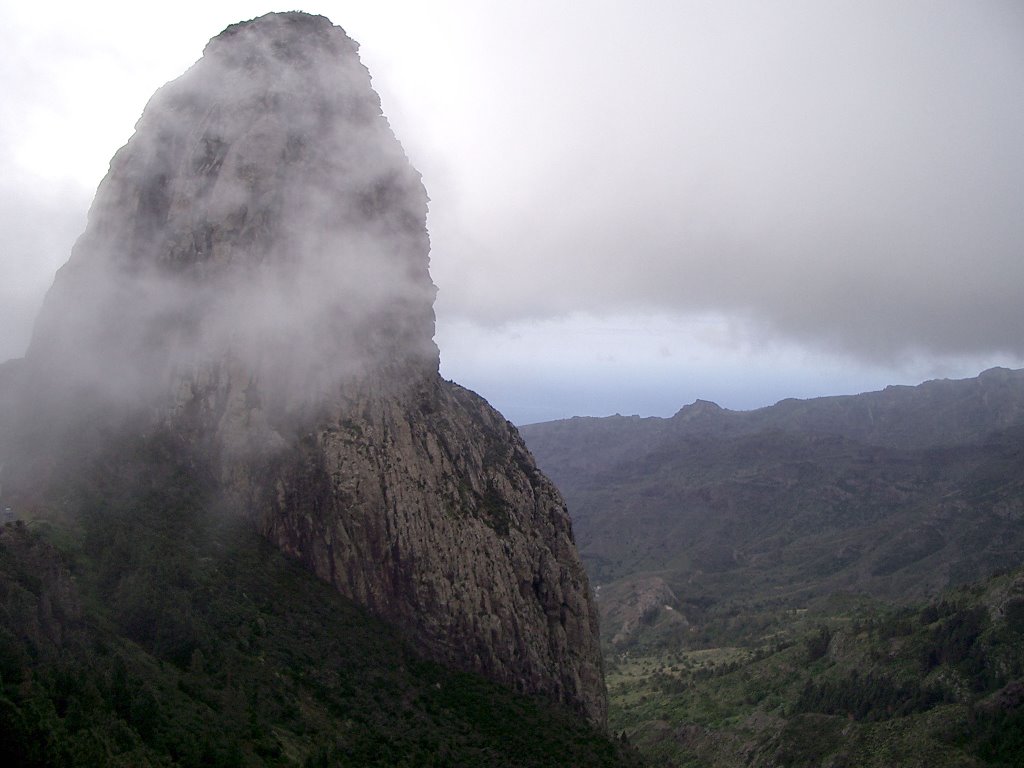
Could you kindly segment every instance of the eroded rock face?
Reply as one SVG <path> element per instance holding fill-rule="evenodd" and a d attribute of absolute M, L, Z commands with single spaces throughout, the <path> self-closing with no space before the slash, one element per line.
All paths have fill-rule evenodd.
<path fill-rule="evenodd" d="M 420 380 L 417 390 L 401 398 L 382 398 L 369 386 L 354 388 L 331 420 L 309 435 L 274 468 L 274 486 L 258 486 L 255 507 L 262 511 L 260 525 L 269 538 L 360 602 L 408 629 L 429 652 L 445 661 L 478 670 L 521 691 L 544 691 L 559 701 L 576 701 L 595 720 L 604 718 L 603 684 L 596 656 L 597 625 L 590 603 L 586 578 L 578 560 L 565 507 L 555 487 L 538 470 L 514 428 L 474 393 L 435 378 Z"/>
<path fill-rule="evenodd" d="M 56 393 L 49 403 L 76 402 L 69 391 L 170 426 L 195 444 L 204 445 L 231 506 L 250 517 L 267 537 L 344 593 L 399 625 L 431 656 L 566 703 L 601 724 L 606 708 L 595 613 L 564 505 L 555 487 L 539 472 L 514 427 L 474 394 L 440 378 L 433 336 L 433 285 L 429 277 L 425 190 L 388 126 L 353 41 L 323 17 L 276 13 L 225 29 L 186 74 L 157 92 L 98 190 L 87 228 L 49 293 L 24 365 Z"/>

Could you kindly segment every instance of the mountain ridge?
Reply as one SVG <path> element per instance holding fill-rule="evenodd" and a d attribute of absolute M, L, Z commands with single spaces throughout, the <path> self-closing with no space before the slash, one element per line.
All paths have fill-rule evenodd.
<path fill-rule="evenodd" d="M 994 368 L 973 379 L 933 382 L 852 396 L 785 401 L 757 411 L 735 413 L 700 400 L 665 419 L 631 417 L 579 418 L 520 428 L 541 466 L 559 484 L 572 512 L 581 554 L 599 596 L 613 730 L 623 729 L 651 763 L 661 765 L 1018 765 L 1021 754 L 1020 590 L 1024 529 L 1024 372 Z"/>
<path fill-rule="evenodd" d="M 862 590 L 884 597 L 922 597 L 1017 563 L 1024 539 L 1020 524 L 1024 514 L 1024 372 L 1002 369 L 969 380 L 930 382 L 914 388 L 893 388 L 863 395 L 790 402 L 747 413 L 690 405 L 670 419 L 581 419 L 526 426 L 521 430 L 540 464 L 561 487 L 573 514 L 580 550 L 594 581 L 604 586 L 644 574 L 663 579 L 682 600 L 727 600 L 755 594 L 798 602 L 830 590 Z"/>
<path fill-rule="evenodd" d="M 558 467 L 559 456 L 547 446 L 560 430 L 572 430 L 575 438 L 583 440 L 584 453 L 593 437 L 596 461 L 599 453 L 604 467 L 617 456 L 643 454 L 655 442 L 677 436 L 688 436 L 704 432 L 725 435 L 747 434 L 772 428 L 840 434 L 871 444 L 926 447 L 967 439 L 980 440 L 990 431 L 1024 421 L 1024 371 L 997 367 L 982 372 L 979 376 L 960 380 L 934 379 L 915 386 L 891 385 L 881 390 L 853 395 L 826 396 L 807 399 L 786 398 L 773 405 L 745 411 L 725 409 L 713 402 L 700 399 L 682 407 L 671 418 L 633 416 L 579 417 L 522 425 L 519 430 L 528 436 L 534 452 L 543 455 L 547 468 Z M 956 409 L 963 401 L 972 403 L 970 418 L 979 419 L 968 424 L 960 423 L 958 434 L 950 434 L 943 409 Z M 1009 395 L 998 414 L 984 411 L 985 401 L 997 398 L 1000 392 Z M 616 439 L 627 441 L 613 446 L 600 443 L 601 432 L 616 431 Z M 899 413 L 913 403 L 916 413 Z M 961 408 L 957 417 L 964 423 L 968 417 Z M 901 425 L 893 421 L 898 418 L 911 423 Z M 917 398 L 932 403 L 925 408 Z"/>

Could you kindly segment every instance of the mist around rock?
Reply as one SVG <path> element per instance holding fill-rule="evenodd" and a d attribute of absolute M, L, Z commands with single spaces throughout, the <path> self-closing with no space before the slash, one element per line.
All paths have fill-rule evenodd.
<path fill-rule="evenodd" d="M 428 658 L 491 678 L 520 693 L 539 694 L 603 726 L 606 710 L 596 614 L 563 500 L 535 463 L 512 425 L 478 396 L 439 376 L 424 187 L 386 121 L 353 41 L 326 18 L 296 12 L 268 15 L 229 27 L 209 43 L 200 62 L 156 93 L 97 191 L 86 229 L 48 294 L 25 359 L 3 369 L 12 379 L 4 453 L 7 490 L 45 510 L 76 473 L 88 475 L 110 446 L 166 439 L 218 493 L 210 513 L 237 515 L 292 559 L 400 631 Z M 121 481 L 116 467 L 95 467 L 115 495 Z"/>
<path fill-rule="evenodd" d="M 399 357 L 417 356 L 436 369 L 432 306 L 435 289 L 427 273 L 426 194 L 390 129 L 350 39 L 326 35 L 312 20 L 281 16 L 275 37 L 242 24 L 231 27 L 211 42 L 203 59 L 153 97 L 131 140 L 117 154 L 89 212 L 89 224 L 46 299 L 27 357 L 59 378 L 121 401 L 140 401 L 167 388 L 169 380 L 226 357 L 273 389 L 310 399 L 341 381 Z M 300 40 L 310 34 L 318 44 Z"/>

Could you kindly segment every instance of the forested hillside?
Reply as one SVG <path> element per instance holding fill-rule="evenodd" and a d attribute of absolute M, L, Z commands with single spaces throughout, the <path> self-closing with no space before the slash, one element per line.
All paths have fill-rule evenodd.
<path fill-rule="evenodd" d="M 667 420 L 617 416 L 529 425 L 522 430 L 541 467 L 556 480 L 567 499 L 582 556 L 598 593 L 611 703 L 610 726 L 626 731 L 658 764 L 727 765 L 1021 765 L 1022 642 L 1019 618 L 1024 558 L 1024 372 L 996 369 L 969 380 L 931 382 L 856 396 L 786 401 L 758 411 L 734 412 L 700 400 Z"/>
<path fill-rule="evenodd" d="M 314 766 L 559 766 L 567 764 L 617 766 L 635 764 L 622 748 L 569 712 L 538 698 L 518 695 L 477 675 L 452 671 L 426 660 L 391 627 L 373 618 L 259 538 L 247 523 L 219 511 L 189 452 L 170 435 L 155 435 L 126 443 L 85 466 L 54 494 L 16 512 L 20 520 L 0 527 L 0 747 L 6 765 L 43 766 L 123 765 L 240 766 L 281 765 Z"/>

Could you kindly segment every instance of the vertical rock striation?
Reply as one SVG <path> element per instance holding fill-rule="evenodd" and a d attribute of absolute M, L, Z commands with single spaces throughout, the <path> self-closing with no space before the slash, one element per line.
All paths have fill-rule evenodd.
<path fill-rule="evenodd" d="M 52 407 L 80 408 L 83 399 L 167 425 L 204 450 L 231 506 L 250 517 L 266 537 L 352 598 L 404 628 L 425 653 L 461 668 L 478 671 L 522 691 L 545 694 L 603 723 L 606 709 L 596 618 L 564 503 L 551 482 L 539 472 L 515 428 L 476 395 L 438 376 L 424 188 L 386 122 L 354 42 L 325 18 L 287 12 L 233 25 L 209 43 L 200 62 L 156 93 L 98 189 L 86 229 L 48 294 L 25 362 L 34 395 Z"/>

